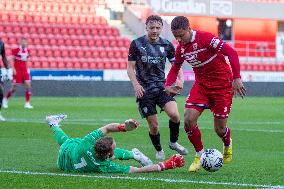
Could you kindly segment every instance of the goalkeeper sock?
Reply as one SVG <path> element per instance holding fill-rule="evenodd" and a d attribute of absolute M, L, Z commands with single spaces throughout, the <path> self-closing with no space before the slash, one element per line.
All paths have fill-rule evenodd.
<path fill-rule="evenodd" d="M 132 151 L 130 151 L 123 149 L 119 148 L 115 148 L 114 151 L 115 160 L 116 159 L 125 160 L 134 159 L 134 155 Z"/>
<path fill-rule="evenodd" d="M 203 146 L 201 138 L 201 133 L 199 129 L 197 123 L 194 127 L 190 128 L 185 128 L 185 132 L 187 133 L 188 138 L 193 145 L 195 149 L 196 152 L 199 152 L 203 150 Z"/>
<path fill-rule="evenodd" d="M 57 126 L 55 126 L 51 127 L 51 128 L 54 134 L 55 139 L 58 143 L 60 146 L 68 139 L 69 139 L 68 135 L 66 134 L 65 133 L 61 128 Z"/>
<path fill-rule="evenodd" d="M 169 120 L 170 136 L 170 142 L 174 143 L 177 142 L 179 135 L 179 130 L 180 122 L 176 123 L 170 120 Z"/>
<path fill-rule="evenodd" d="M 149 136 L 151 140 L 154 147 L 155 147 L 156 151 L 161 151 L 162 149 L 160 142 L 160 133 L 156 134 L 158 135 L 153 135 L 150 133 L 149 132 Z"/>
<path fill-rule="evenodd" d="M 226 147 L 230 146 L 230 139 L 231 137 L 230 128 L 226 126 L 225 130 L 225 134 L 222 136 L 221 137 L 222 140 L 224 144 L 224 146 L 228 146 Z"/>

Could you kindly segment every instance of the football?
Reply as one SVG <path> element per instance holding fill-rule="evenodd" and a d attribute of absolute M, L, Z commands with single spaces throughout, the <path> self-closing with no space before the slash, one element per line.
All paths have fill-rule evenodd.
<path fill-rule="evenodd" d="M 200 161 L 202 166 L 205 170 L 210 172 L 214 172 L 220 169 L 223 165 L 223 156 L 220 151 L 219 151 L 216 149 L 207 149 L 201 156 L 201 161 Z"/>

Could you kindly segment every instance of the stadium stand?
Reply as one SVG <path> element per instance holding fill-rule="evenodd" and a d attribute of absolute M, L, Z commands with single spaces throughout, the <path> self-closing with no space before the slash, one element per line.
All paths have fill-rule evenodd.
<path fill-rule="evenodd" d="M 31 52 L 30 65 L 31 68 L 77 69 L 126 69 L 127 63 L 127 56 L 128 48 L 130 43 L 129 39 L 121 37 L 117 28 L 109 26 L 106 19 L 101 16 L 96 16 L 96 9 L 98 6 L 103 7 L 106 5 L 104 0 L 58 0 L 36 1 L 32 0 L 22 1 L 17 1 L 3 0 L 0 4 L 1 11 L 0 18 L 0 35 L 3 41 L 5 41 L 8 55 L 10 54 L 12 48 L 16 47 L 18 39 L 24 36 L 28 38 L 29 44 L 29 48 Z"/>

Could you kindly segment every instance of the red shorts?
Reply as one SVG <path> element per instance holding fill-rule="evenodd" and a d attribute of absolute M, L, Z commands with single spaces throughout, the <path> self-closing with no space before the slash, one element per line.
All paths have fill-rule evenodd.
<path fill-rule="evenodd" d="M 30 82 L 30 75 L 28 71 L 28 69 L 16 69 L 16 75 L 13 75 L 12 83 L 21 84 L 25 82 Z"/>
<path fill-rule="evenodd" d="M 215 118 L 223 119 L 228 117 L 231 107 L 233 95 L 232 92 L 232 88 L 231 84 L 226 87 L 222 88 L 214 89 L 209 89 L 204 87 L 197 83 L 194 83 L 194 84 L 186 101 L 185 108 L 193 108 L 201 112 L 205 109 L 210 109 L 213 113 Z"/>

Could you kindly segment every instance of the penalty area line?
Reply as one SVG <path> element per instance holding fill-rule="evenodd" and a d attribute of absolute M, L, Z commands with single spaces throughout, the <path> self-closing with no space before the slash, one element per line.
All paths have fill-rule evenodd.
<path fill-rule="evenodd" d="M 112 176 L 96 175 L 76 174 L 59 173 L 43 172 L 20 171 L 14 170 L 0 170 L 0 173 L 23 174 L 21 175 L 42 175 L 51 176 L 72 177 L 92 178 L 101 179 L 119 179 L 130 180 L 151 181 L 159 181 L 169 183 L 190 183 L 197 184 L 218 185 L 232 186 L 243 187 L 254 187 L 259 188 L 280 189 L 284 189 L 284 185 L 268 185 L 248 184 L 244 183 L 224 182 L 203 181 L 192 180 L 182 179 L 176 179 L 158 178 L 138 177 L 132 176 L 134 177 L 128 176 Z"/>

